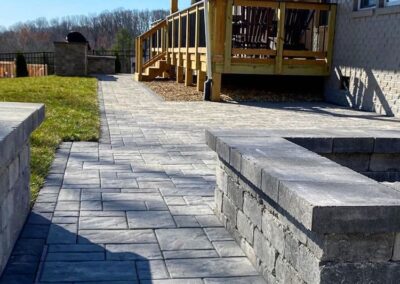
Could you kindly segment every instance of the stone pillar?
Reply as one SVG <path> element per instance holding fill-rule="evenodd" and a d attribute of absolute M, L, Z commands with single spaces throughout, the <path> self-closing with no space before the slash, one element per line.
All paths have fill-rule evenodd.
<path fill-rule="evenodd" d="M 88 47 L 87 43 L 76 43 L 58 42 L 54 42 L 55 54 L 55 74 L 59 76 L 87 76 L 87 63 Z"/>

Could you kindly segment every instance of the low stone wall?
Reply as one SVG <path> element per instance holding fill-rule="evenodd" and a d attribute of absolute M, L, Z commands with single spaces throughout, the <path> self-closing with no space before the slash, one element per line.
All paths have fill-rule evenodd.
<path fill-rule="evenodd" d="M 87 59 L 88 59 L 88 74 L 115 74 L 115 63 L 116 57 L 114 56 L 99 56 L 89 55 Z"/>
<path fill-rule="evenodd" d="M 55 74 L 61 76 L 86 76 L 88 73 L 88 66 L 87 59 L 88 47 L 87 43 L 76 43 L 58 42 L 54 42 L 55 56 L 54 61 Z"/>
<path fill-rule="evenodd" d="M 40 125 L 44 118 L 44 106 L 37 104 L 7 103 L 0 103 L 0 276 L 2 272 L 23 226 L 30 209 L 30 189 L 29 185 L 30 177 L 30 172 L 29 163 L 30 159 L 29 138 L 32 131 Z"/>
<path fill-rule="evenodd" d="M 332 151 L 336 140 L 349 140 L 351 131 L 335 132 L 313 134 L 309 130 L 293 132 L 278 130 L 276 131 L 207 131 L 206 136 L 207 144 L 218 153 L 217 184 L 215 193 L 216 213 L 252 262 L 269 283 L 396 283 L 400 277 L 400 192 L 353 171 L 288 140 L 295 140 L 310 149 Z M 358 133 L 360 139 L 369 138 L 373 139 L 373 147 L 383 145 L 394 150 L 400 141 L 400 132 L 375 131 Z"/>

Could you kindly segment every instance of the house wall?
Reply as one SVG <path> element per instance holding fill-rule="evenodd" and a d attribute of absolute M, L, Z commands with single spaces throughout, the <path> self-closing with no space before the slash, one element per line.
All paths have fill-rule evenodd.
<path fill-rule="evenodd" d="M 351 0 L 338 0 L 338 7 L 332 73 L 327 81 L 325 89 L 325 96 L 327 101 L 361 110 L 372 111 L 386 115 L 400 117 L 400 5 L 396 6 L 366 10 L 355 11 L 356 4 Z M 348 90 L 340 88 L 340 76 L 349 76 L 350 82 Z M 379 6 L 384 6 L 382 1 Z"/>

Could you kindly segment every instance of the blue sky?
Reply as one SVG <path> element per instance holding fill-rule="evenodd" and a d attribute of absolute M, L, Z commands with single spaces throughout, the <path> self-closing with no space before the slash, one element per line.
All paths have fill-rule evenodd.
<path fill-rule="evenodd" d="M 84 15 L 98 13 L 107 10 L 113 10 L 118 8 L 135 9 L 169 9 L 170 0 L 10 0 L 0 0 L 0 9 L 2 12 L 0 18 L 0 26 L 9 27 L 9 26 L 18 22 L 35 19 L 41 17 L 45 17 L 49 19 L 71 15 Z M 190 0 L 179 0 L 179 4 L 180 8 L 184 8 L 190 5 Z"/>

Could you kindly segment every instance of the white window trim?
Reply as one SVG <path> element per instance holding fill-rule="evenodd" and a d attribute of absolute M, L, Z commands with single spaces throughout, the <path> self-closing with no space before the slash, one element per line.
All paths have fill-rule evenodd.
<path fill-rule="evenodd" d="M 361 0 L 358 0 L 358 10 L 368 10 L 377 8 L 377 4 L 373 5 L 375 6 L 367 7 L 361 7 Z M 377 2 L 380 0 L 376 0 Z M 385 1 L 386 3 L 386 0 Z"/>
<path fill-rule="evenodd" d="M 396 6 L 396 5 L 400 5 L 400 0 L 396 0 L 396 1 L 389 2 L 386 0 L 385 1 L 385 7 Z"/>

